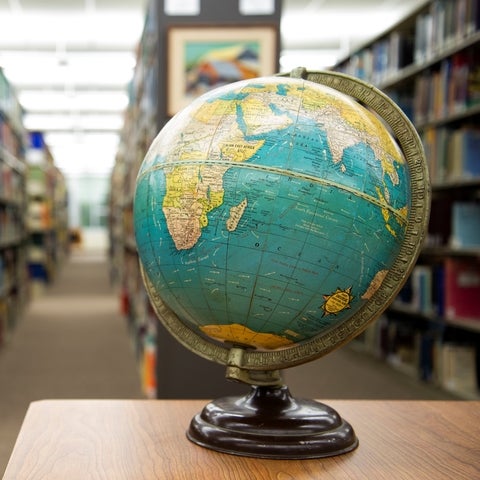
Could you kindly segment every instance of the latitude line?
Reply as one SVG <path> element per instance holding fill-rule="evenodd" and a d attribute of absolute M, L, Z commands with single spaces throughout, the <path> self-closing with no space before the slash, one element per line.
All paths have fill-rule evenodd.
<path fill-rule="evenodd" d="M 396 217 L 405 222 L 406 220 L 405 216 L 399 213 L 399 209 L 395 209 L 391 205 L 382 202 L 377 198 L 355 189 L 335 182 L 311 175 L 280 168 L 249 163 L 228 161 L 202 160 L 197 161 L 187 160 L 180 160 L 154 166 L 141 174 L 137 180 L 153 171 L 162 170 L 189 165 L 220 165 L 234 167 L 240 167 L 283 175 L 287 174 L 292 177 L 308 181 L 326 186 L 334 187 L 352 194 L 361 198 L 381 208 L 389 211 Z"/>

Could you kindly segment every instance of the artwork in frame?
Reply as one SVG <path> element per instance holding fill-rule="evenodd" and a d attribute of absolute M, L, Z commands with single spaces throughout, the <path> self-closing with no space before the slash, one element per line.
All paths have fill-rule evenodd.
<path fill-rule="evenodd" d="M 181 26 L 169 27 L 167 41 L 167 115 L 172 116 L 186 106 L 197 97 L 210 90 L 235 81 L 274 74 L 277 68 L 277 51 L 278 31 L 273 25 L 260 26 Z"/>

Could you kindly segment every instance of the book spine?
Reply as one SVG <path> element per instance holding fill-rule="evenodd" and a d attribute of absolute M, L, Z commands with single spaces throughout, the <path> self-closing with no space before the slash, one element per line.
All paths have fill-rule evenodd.
<path fill-rule="evenodd" d="M 447 318 L 453 319 L 457 318 L 468 319 L 475 321 L 480 321 L 480 303 L 477 298 L 480 298 L 480 260 L 475 261 L 462 259 L 450 258 L 445 259 L 445 314 Z"/>

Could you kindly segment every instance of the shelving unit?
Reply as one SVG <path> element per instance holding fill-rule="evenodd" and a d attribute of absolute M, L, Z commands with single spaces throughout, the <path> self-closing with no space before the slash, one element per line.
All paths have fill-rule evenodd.
<path fill-rule="evenodd" d="M 133 228 L 133 199 L 137 174 L 148 148 L 157 134 L 168 120 L 166 95 L 167 87 L 166 32 L 170 26 L 241 25 L 269 24 L 279 28 L 281 7 L 280 0 L 274 0 L 275 12 L 271 15 L 243 15 L 239 12 L 237 0 L 226 0 L 220 3 L 215 0 L 202 0 L 200 13 L 196 15 L 170 15 L 166 12 L 163 0 L 154 0 L 149 2 L 143 33 L 138 47 L 136 68 L 129 90 L 130 101 L 126 112 L 121 141 L 111 179 L 110 218 L 110 252 L 112 281 L 118 286 L 122 313 L 126 318 L 136 349 L 145 392 L 149 397 L 170 398 L 201 398 L 229 394 L 244 391 L 235 385 L 224 380 L 224 368 L 198 357 L 178 344 L 158 321 L 149 303 L 140 273 Z M 278 60 L 278 44 L 276 57 Z"/>
<path fill-rule="evenodd" d="M 28 207 L 26 218 L 28 237 L 27 259 L 30 278 L 35 292 L 39 291 L 48 283 L 54 280 L 57 270 L 68 253 L 68 213 L 67 208 L 68 200 L 65 180 L 63 175 L 55 165 L 54 160 L 44 140 L 42 132 L 30 132 L 29 148 L 27 150 L 27 178 L 26 183 Z"/>
<path fill-rule="evenodd" d="M 428 163 L 432 188 L 432 205 L 427 242 L 413 273 L 397 299 L 383 317 L 360 337 L 357 346 L 384 358 L 397 367 L 467 398 L 479 398 L 480 359 L 480 216 L 480 0 L 429 0 L 402 21 L 340 62 L 334 69 L 358 77 L 374 84 L 399 104 L 415 125 L 422 139 Z"/>
<path fill-rule="evenodd" d="M 18 319 L 20 313 L 28 297 L 28 286 L 25 253 L 26 229 L 25 231 L 24 213 L 26 205 L 26 180 L 25 146 L 26 135 L 21 121 L 22 112 L 14 91 L 4 76 L 0 67 L 0 347 L 8 338 Z"/>
<path fill-rule="evenodd" d="M 141 279 L 133 227 L 133 200 L 136 176 L 148 147 L 157 134 L 157 108 L 158 94 L 155 80 L 158 74 L 156 10 L 156 2 L 150 2 L 147 13 L 142 37 L 138 47 L 136 68 L 129 90 L 129 105 L 125 115 L 120 144 L 111 178 L 110 217 L 110 253 L 112 282 L 119 286 L 121 311 L 125 318 L 135 347 L 145 393 L 149 397 L 153 398 L 157 395 L 156 384 L 156 351 L 157 321 L 151 309 Z"/>

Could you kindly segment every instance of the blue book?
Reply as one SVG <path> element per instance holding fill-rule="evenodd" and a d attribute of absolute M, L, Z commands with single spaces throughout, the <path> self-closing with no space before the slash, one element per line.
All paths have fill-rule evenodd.
<path fill-rule="evenodd" d="M 418 357 L 419 363 L 419 375 L 421 380 L 429 382 L 433 380 L 434 374 L 434 354 L 436 339 L 436 335 L 432 332 L 428 331 L 420 334 L 419 343 L 419 353 Z"/>
<path fill-rule="evenodd" d="M 469 128 L 463 130 L 462 147 L 462 153 L 463 175 L 465 178 L 476 177 L 480 177 L 480 129 Z"/>
<path fill-rule="evenodd" d="M 437 264 L 433 266 L 432 275 L 432 305 L 434 313 L 439 316 L 444 316 L 445 310 L 445 269 L 443 264 Z"/>
<path fill-rule="evenodd" d="M 454 202 L 452 209 L 452 227 L 451 246 L 454 248 L 471 248 L 480 247 L 480 203 L 476 202 Z"/>

